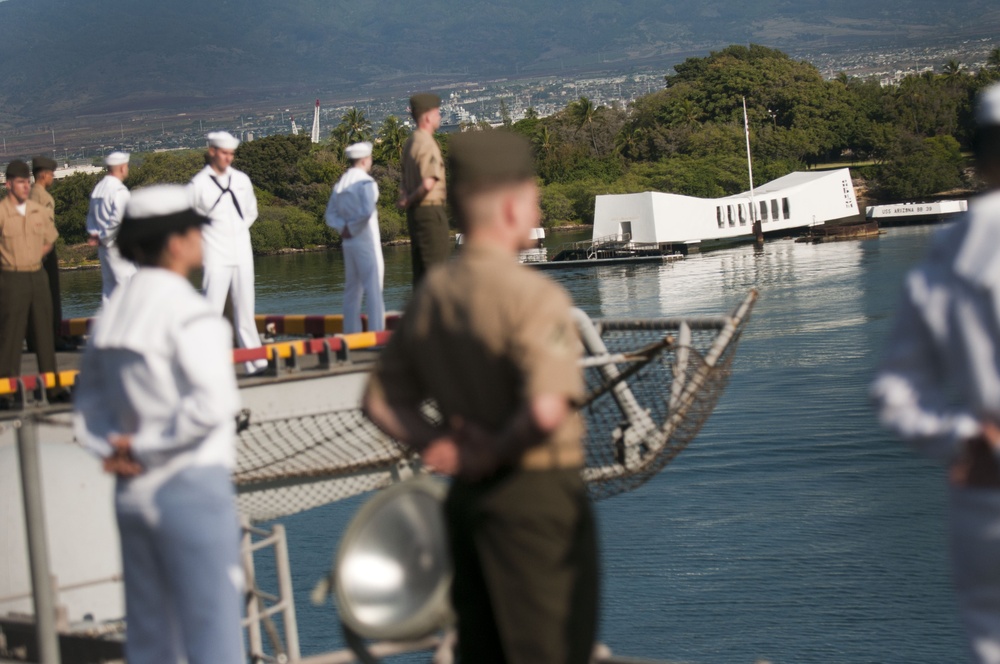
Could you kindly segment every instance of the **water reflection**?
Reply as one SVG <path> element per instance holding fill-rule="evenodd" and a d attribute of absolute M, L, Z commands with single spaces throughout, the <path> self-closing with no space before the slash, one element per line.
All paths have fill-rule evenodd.
<path fill-rule="evenodd" d="M 752 286 L 762 294 L 739 349 L 730 386 L 698 439 L 663 472 L 640 489 L 598 504 L 602 551 L 602 638 L 616 652 L 642 657 L 700 662 L 751 662 L 759 657 L 782 662 L 953 662 L 962 645 L 947 574 L 942 473 L 879 430 L 867 404 L 866 388 L 886 336 L 903 272 L 924 254 L 931 227 L 894 229 L 880 239 L 811 245 L 782 240 L 693 255 L 678 263 L 557 270 L 548 273 L 569 290 L 576 304 L 595 316 L 634 317 L 715 314 L 732 309 Z M 343 267 L 339 252 L 258 258 L 258 311 L 281 313 L 337 313 L 341 308 Z M 293 567 L 302 584 L 326 574 L 341 528 L 363 499 L 359 498 L 287 518 Z M 297 595 L 297 609 L 304 653 L 342 646 L 329 609 L 309 605 L 307 588 Z M 69 315 L 89 315 L 99 302 L 99 272 L 68 273 L 63 281 Z M 386 306 L 401 309 L 410 293 L 408 247 L 386 248 Z M 552 233 L 549 245 L 572 240 Z"/>

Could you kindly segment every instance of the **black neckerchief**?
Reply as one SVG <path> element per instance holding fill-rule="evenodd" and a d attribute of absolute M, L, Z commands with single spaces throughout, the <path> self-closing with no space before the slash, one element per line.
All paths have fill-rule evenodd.
<path fill-rule="evenodd" d="M 232 179 L 230 174 L 229 184 L 224 188 L 214 175 L 209 175 L 210 179 L 214 182 L 221 192 L 219 197 L 209 212 L 213 210 L 227 193 L 231 195 L 235 208 L 241 219 L 245 219 L 235 194 L 230 188 Z"/>

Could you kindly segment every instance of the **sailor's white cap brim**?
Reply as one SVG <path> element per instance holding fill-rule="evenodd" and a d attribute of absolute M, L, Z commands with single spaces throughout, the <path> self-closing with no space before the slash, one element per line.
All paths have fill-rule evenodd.
<path fill-rule="evenodd" d="M 130 155 L 127 153 L 117 151 L 109 154 L 105 157 L 104 162 L 105 165 L 110 167 L 117 166 L 129 163 Z"/>
<path fill-rule="evenodd" d="M 370 156 L 372 153 L 373 146 L 371 142 L 360 142 L 348 146 L 345 150 L 345 155 L 347 158 L 352 160 L 364 158 Z"/>
<path fill-rule="evenodd" d="M 227 132 L 221 131 L 217 132 L 210 132 L 207 136 L 209 146 L 212 147 L 228 150 L 235 150 L 240 144 L 239 140 Z"/>

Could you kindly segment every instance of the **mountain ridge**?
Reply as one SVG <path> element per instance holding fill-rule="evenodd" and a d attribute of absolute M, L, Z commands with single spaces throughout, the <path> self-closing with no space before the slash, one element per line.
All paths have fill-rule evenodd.
<path fill-rule="evenodd" d="M 135 0 L 127 4 L 109 0 L 5 0 L 0 6 L 0 90 L 0 127 L 51 117 L 169 104 L 172 99 L 209 104 L 218 99 L 340 94 L 394 80 L 399 87 L 412 80 L 415 88 L 430 81 L 532 73 L 547 74 L 566 66 L 612 59 L 626 65 L 632 60 L 709 49 L 751 41 L 790 50 L 914 39 L 942 34 L 986 34 L 1000 26 L 1000 11 L 988 0 L 958 0 L 945 6 L 935 0 L 911 0 L 904 11 L 888 0 L 847 0 L 834 6 L 819 0 L 765 0 L 755 3 L 720 0 L 697 4 L 673 0 L 583 0 L 574 4 L 552 0 L 507 0 L 503 2 L 426 0 L 417 15 L 412 4 L 401 0 L 300 0 L 282 5 L 259 0 L 200 2 L 196 0 L 174 0 L 170 3 Z"/>

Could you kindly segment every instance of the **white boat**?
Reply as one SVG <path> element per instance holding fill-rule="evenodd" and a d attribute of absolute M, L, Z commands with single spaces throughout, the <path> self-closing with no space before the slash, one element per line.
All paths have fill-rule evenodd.
<path fill-rule="evenodd" d="M 878 222 L 880 226 L 887 226 L 917 224 L 943 220 L 968 210 L 968 202 L 962 198 L 957 200 L 943 200 L 931 202 L 910 202 L 871 206 L 867 208 L 866 215 L 867 219 Z"/>
<path fill-rule="evenodd" d="M 537 227 L 530 230 L 530 238 L 533 244 L 530 248 L 522 250 L 519 254 L 519 261 L 526 264 L 535 263 L 539 263 L 548 261 L 548 253 L 544 245 L 544 240 L 546 236 L 544 228 Z M 464 234 L 459 233 L 455 235 L 456 247 L 461 246 L 464 242 Z"/>
<path fill-rule="evenodd" d="M 754 222 L 759 221 L 763 235 L 780 234 L 858 216 L 859 210 L 849 168 L 827 171 L 794 172 L 749 191 L 726 197 L 711 199 L 650 191 L 632 194 L 600 195 L 596 197 L 593 235 L 594 239 L 612 237 L 639 243 L 652 243 L 671 246 L 688 252 L 711 246 L 752 240 L 754 236 Z"/>

